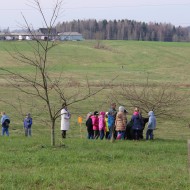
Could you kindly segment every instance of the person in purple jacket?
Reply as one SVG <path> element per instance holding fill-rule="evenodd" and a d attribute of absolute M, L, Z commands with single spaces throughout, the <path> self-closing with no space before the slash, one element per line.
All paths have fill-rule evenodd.
<path fill-rule="evenodd" d="M 32 122 L 31 114 L 29 112 L 26 116 L 25 120 L 24 118 L 24 122 L 23 125 L 24 123 L 25 136 L 31 136 L 31 132 Z"/>

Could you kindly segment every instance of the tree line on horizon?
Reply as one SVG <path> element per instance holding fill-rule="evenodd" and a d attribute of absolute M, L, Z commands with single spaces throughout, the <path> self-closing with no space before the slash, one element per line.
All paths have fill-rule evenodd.
<path fill-rule="evenodd" d="M 108 40 L 128 40 L 151 41 L 156 41 L 175 42 L 190 41 L 190 32 L 189 27 L 183 27 L 179 26 L 177 27 L 171 24 L 163 23 L 154 23 L 152 22 L 148 23 L 125 19 L 119 20 L 106 20 L 106 19 L 99 21 L 95 19 L 91 19 L 87 20 L 78 20 L 68 21 L 60 23 L 60 21 L 56 26 L 57 32 L 78 32 L 82 34 L 85 39 Z"/>

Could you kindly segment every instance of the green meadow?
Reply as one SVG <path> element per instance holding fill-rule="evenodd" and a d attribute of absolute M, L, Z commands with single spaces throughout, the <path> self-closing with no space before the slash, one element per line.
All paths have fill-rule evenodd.
<path fill-rule="evenodd" d="M 85 116 L 88 112 L 98 110 L 108 111 L 109 107 L 109 102 L 108 98 L 110 91 L 109 86 L 98 94 L 84 101 L 71 105 L 69 109 L 72 115 L 70 129 L 65 140 L 61 140 L 60 125 L 60 118 L 56 122 L 56 147 L 50 147 L 50 127 L 41 120 L 48 120 L 48 116 L 46 112 L 40 113 L 43 106 L 43 102 L 33 99 L 31 100 L 10 85 L 4 78 L 4 73 L 0 70 L 0 110 L 5 112 L 11 117 L 10 137 L 0 136 L 0 189 L 4 190 L 37 190 L 41 189 L 58 190 L 86 190 L 90 189 L 97 190 L 181 190 L 190 190 L 190 177 L 188 171 L 188 161 L 187 140 L 190 140 L 189 115 L 190 108 L 188 103 L 181 108 L 175 107 L 177 119 L 162 118 L 158 118 L 154 141 L 116 141 L 112 143 L 106 140 L 86 140 Z M 76 85 L 77 84 L 81 85 L 83 91 L 87 77 L 93 88 L 97 88 L 104 83 L 108 84 L 113 78 L 118 77 L 112 82 L 112 86 L 119 95 L 121 84 L 136 84 L 140 85 L 146 83 L 148 77 L 150 83 L 155 84 L 174 84 L 181 94 L 189 94 L 190 80 L 189 69 L 190 71 L 190 43 L 147 42 L 125 41 L 100 41 L 101 45 L 101 49 L 96 49 L 97 41 L 85 41 L 81 42 L 67 42 L 61 43 L 50 51 L 48 57 L 48 70 L 54 78 L 59 77 L 61 71 L 64 80 Z M 30 75 L 34 72 L 33 69 L 22 64 L 11 58 L 7 51 L 14 53 L 16 48 L 26 55 L 33 56 L 31 46 L 26 42 L 12 42 L 0 41 L 0 67 L 8 68 L 15 72 L 19 72 Z M 32 134 L 32 138 L 25 138 L 22 123 L 22 117 L 18 111 L 21 104 L 23 113 L 31 112 L 33 119 Z M 129 113 L 127 116 L 129 121 L 134 109 L 129 106 L 127 99 L 118 100 L 126 106 Z M 77 116 L 83 116 L 83 123 L 80 129 L 77 122 Z M 65 90 L 69 93 L 75 92 L 75 86 L 69 85 Z M 34 101 L 34 107 L 27 107 L 29 105 L 21 102 Z M 183 114 L 178 111 L 182 109 L 186 110 Z M 16 106 L 18 110 L 14 107 L 9 104 Z"/>

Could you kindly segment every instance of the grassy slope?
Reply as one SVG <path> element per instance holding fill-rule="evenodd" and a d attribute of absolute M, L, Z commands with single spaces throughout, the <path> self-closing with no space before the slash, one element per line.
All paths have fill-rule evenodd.
<path fill-rule="evenodd" d="M 150 79 L 157 81 L 189 82 L 188 76 L 189 62 L 190 57 L 189 50 L 190 44 L 186 43 L 175 43 L 153 42 L 144 42 L 122 41 L 115 41 L 101 42 L 107 47 L 103 50 L 94 48 L 96 41 L 90 42 L 69 42 L 61 44 L 50 52 L 50 59 L 49 63 L 51 68 L 54 72 L 62 70 L 73 77 L 84 76 L 84 74 L 88 74 L 93 79 L 104 76 L 105 80 L 111 75 L 115 75 L 120 74 L 120 81 L 124 79 L 128 81 L 139 81 L 139 78 L 143 79 L 148 72 Z M 2 54 L 1 65 L 14 66 L 15 64 L 5 52 L 4 48 L 8 49 L 12 46 L 12 51 L 15 44 L 13 45 L 8 42 L 1 42 L 0 50 L 0 54 Z M 30 51 L 26 44 L 22 42 L 15 42 L 18 49 L 29 53 Z M 29 68 L 23 67 L 21 72 L 28 72 Z M 18 69 L 18 65 L 15 69 Z"/>
<path fill-rule="evenodd" d="M 190 138 L 189 129 L 180 121 L 158 121 L 158 130 L 155 131 L 156 140 L 153 142 L 138 142 L 120 141 L 113 144 L 106 141 L 89 141 L 80 138 L 79 128 L 76 123 L 77 114 L 73 114 L 71 125 L 71 129 L 65 142 L 66 146 L 50 148 L 49 128 L 41 126 L 37 120 L 37 116 L 33 115 L 35 122 L 33 128 L 33 137 L 28 139 L 23 137 L 22 124 L 15 115 L 14 111 L 7 105 L 0 103 L 1 107 L 8 112 L 12 119 L 12 127 L 10 130 L 11 136 L 8 138 L 4 137 L 0 137 L 0 189 L 99 189 L 177 189 L 189 189 L 189 178 L 187 170 L 187 149 L 186 140 Z M 84 42 L 70 42 L 62 44 L 50 52 L 50 59 L 49 66 L 55 76 L 63 69 L 64 76 L 71 76 L 82 81 L 87 74 L 92 82 L 96 82 L 103 79 L 108 80 L 119 73 L 119 77 L 114 83 L 122 83 L 122 81 L 140 83 L 146 80 L 146 76 L 149 75 L 150 81 L 165 82 L 171 82 L 181 84 L 188 84 L 190 79 L 189 77 L 190 43 L 184 43 L 137 42 L 129 41 L 104 41 L 105 49 L 94 49 L 95 41 L 88 41 Z M 0 42 L 0 65 L 5 65 L 12 68 L 16 71 L 22 69 L 22 72 L 28 73 L 32 71 L 28 68 L 19 66 L 5 53 L 4 48 L 10 49 L 11 45 L 10 42 Z M 89 108 L 100 109 L 107 109 L 108 105 L 104 107 L 100 107 L 102 94 L 97 98 L 93 98 L 84 103 L 75 106 L 75 110 L 86 113 Z M 11 87 L 7 88 L 4 80 L 1 79 L 1 97 L 14 102 L 13 96 L 16 96 L 16 92 Z M 17 48 L 21 48 L 25 53 L 30 53 L 30 51 L 24 42 L 17 42 Z M 59 128 L 56 129 L 56 145 L 62 145 Z M 85 127 L 84 126 L 83 136 L 85 136 Z M 59 120 L 56 125 L 59 126 Z"/>

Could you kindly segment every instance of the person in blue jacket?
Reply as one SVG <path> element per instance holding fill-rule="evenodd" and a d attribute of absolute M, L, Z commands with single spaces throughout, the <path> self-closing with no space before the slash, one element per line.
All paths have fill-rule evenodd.
<path fill-rule="evenodd" d="M 5 132 L 8 137 L 9 135 L 9 130 L 10 118 L 4 113 L 6 112 L 1 112 L 1 117 L 2 115 L 1 119 L 2 131 L 2 135 L 3 137 Z"/>
<path fill-rule="evenodd" d="M 109 134 L 108 139 L 111 139 L 112 135 L 112 133 L 116 132 L 114 131 L 115 125 L 115 121 L 117 113 L 116 108 L 116 103 L 112 103 L 111 106 L 110 110 L 108 112 L 108 122 Z"/>
<path fill-rule="evenodd" d="M 31 136 L 31 133 L 32 121 L 31 115 L 32 114 L 28 113 L 25 118 L 23 123 L 25 132 L 25 136 Z"/>
<path fill-rule="evenodd" d="M 150 111 L 148 114 L 149 118 L 148 123 L 148 128 L 146 134 L 146 140 L 149 140 L 150 137 L 150 140 L 153 140 L 154 134 L 153 135 L 153 130 L 155 130 L 156 126 L 156 118 L 153 111 Z"/>

